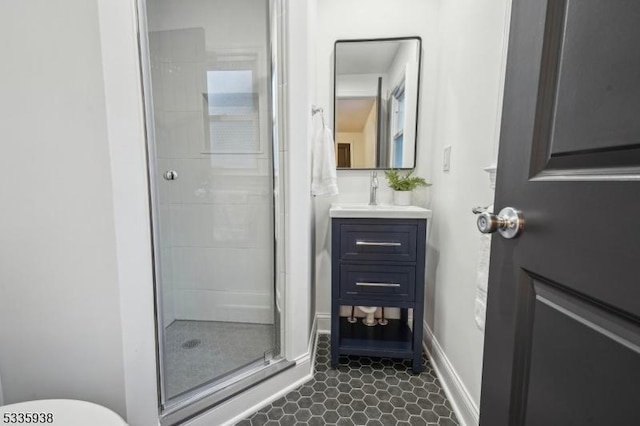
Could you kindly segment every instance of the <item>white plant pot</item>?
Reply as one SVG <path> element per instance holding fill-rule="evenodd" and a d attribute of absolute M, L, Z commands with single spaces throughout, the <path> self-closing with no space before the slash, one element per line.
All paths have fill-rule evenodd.
<path fill-rule="evenodd" d="M 413 191 L 396 191 L 394 190 L 393 194 L 394 204 L 397 205 L 402 206 L 406 206 L 411 205 L 411 192 Z"/>

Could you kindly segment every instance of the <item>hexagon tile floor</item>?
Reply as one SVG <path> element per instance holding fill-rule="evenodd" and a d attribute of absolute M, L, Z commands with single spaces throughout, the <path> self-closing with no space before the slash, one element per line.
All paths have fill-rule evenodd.
<path fill-rule="evenodd" d="M 321 334 L 318 338 L 316 353 L 314 378 L 236 425 L 242 426 L 311 425 L 372 425 L 382 426 L 410 425 L 447 426 L 458 425 L 456 417 L 428 360 L 424 358 L 424 371 L 418 375 L 412 374 L 410 360 L 405 361 L 385 358 L 350 356 L 341 358 L 341 365 L 335 370 L 330 368 L 329 335 Z"/>

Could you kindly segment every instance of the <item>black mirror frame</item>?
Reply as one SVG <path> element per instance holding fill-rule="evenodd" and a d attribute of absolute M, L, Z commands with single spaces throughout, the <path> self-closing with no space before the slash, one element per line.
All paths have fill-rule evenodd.
<path fill-rule="evenodd" d="M 368 168 L 336 168 L 340 171 L 349 170 L 389 170 L 393 169 L 402 170 L 410 170 L 415 169 L 417 163 L 418 147 L 418 136 L 420 101 L 421 78 L 422 66 L 422 38 L 419 36 L 408 36 L 404 37 L 381 38 L 363 39 L 339 39 L 334 42 L 333 57 L 333 120 L 332 127 L 334 138 L 336 134 L 336 99 L 337 63 L 337 43 L 375 42 L 412 40 L 418 40 L 418 65 L 416 95 L 416 114 L 415 125 L 414 154 L 413 164 L 411 167 L 395 168 L 376 167 Z"/>

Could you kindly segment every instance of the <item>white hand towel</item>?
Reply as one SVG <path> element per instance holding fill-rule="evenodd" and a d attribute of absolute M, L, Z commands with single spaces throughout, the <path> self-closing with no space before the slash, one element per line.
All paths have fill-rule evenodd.
<path fill-rule="evenodd" d="M 477 324 L 480 329 L 484 329 L 486 316 L 487 291 L 488 287 L 488 280 L 490 259 L 491 241 L 491 234 L 480 234 L 480 250 L 477 269 L 475 311 L 475 319 Z M 488 210 L 493 212 L 493 206 L 489 206 Z"/>
<path fill-rule="evenodd" d="M 312 169 L 312 194 L 315 196 L 330 196 L 338 194 L 337 179 L 335 159 L 334 141 L 331 130 L 325 124 L 318 113 L 314 118 L 313 155 L 312 160 L 313 164 Z"/>

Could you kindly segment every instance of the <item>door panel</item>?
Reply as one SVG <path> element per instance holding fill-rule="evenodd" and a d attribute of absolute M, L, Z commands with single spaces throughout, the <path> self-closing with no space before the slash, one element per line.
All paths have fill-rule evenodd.
<path fill-rule="evenodd" d="M 533 176 L 539 173 L 563 169 L 568 174 L 589 173 L 618 175 L 640 170 L 640 121 L 637 116 L 640 109 L 640 45 L 640 7 L 634 1 L 618 1 L 614 7 L 607 1 L 563 1 L 551 1 L 547 10 L 541 62 L 540 84 L 534 138 Z M 563 172 L 554 172 L 555 177 Z"/>
<path fill-rule="evenodd" d="M 509 205 L 523 211 L 525 219 L 524 233 L 516 239 L 493 238 L 488 297 L 480 423 L 485 426 L 623 424 L 636 424 L 640 414 L 640 299 L 640 252 L 638 218 L 640 214 L 640 28 L 640 2 L 595 0 L 514 0 L 508 57 L 495 204 L 497 211 Z"/>
<path fill-rule="evenodd" d="M 637 416 L 637 392 L 628 392 L 640 383 L 640 327 L 615 313 L 567 292 L 560 287 L 533 280 L 535 296 L 531 336 L 528 391 L 526 403 L 526 425 L 549 425 L 549 412 L 553 413 L 552 424 L 565 425 L 620 425 Z"/>

